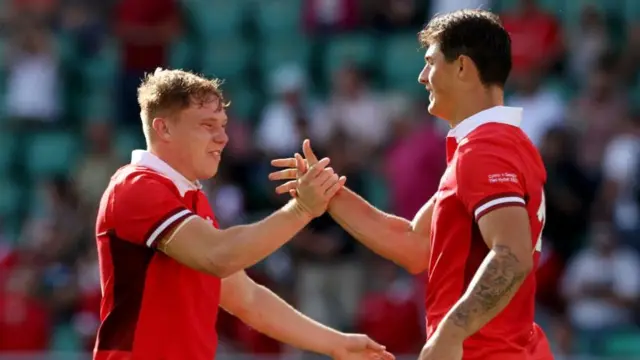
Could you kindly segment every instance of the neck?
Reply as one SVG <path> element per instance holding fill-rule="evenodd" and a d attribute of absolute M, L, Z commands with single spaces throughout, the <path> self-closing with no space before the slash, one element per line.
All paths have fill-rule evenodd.
<path fill-rule="evenodd" d="M 188 171 L 185 165 L 185 162 L 180 160 L 179 153 L 170 149 L 164 148 L 155 144 L 149 144 L 147 147 L 147 151 L 154 155 L 163 161 L 187 179 L 192 182 L 196 182 L 197 180 L 196 176 L 192 174 L 192 172 Z"/>
<path fill-rule="evenodd" d="M 456 106 L 452 117 L 449 122 L 452 128 L 456 126 L 461 122 L 470 117 L 480 112 L 496 106 L 500 106 L 504 105 L 504 92 L 501 88 L 495 87 L 490 87 L 488 88 L 484 88 L 479 92 L 480 93 L 462 97 L 466 100 Z"/>

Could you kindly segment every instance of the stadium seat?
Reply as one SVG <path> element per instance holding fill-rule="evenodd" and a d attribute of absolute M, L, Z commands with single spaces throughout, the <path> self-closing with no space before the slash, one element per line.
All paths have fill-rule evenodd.
<path fill-rule="evenodd" d="M 21 187 L 9 178 L 3 175 L 0 179 L 0 219 L 10 218 L 14 216 L 18 210 L 18 209 L 22 200 L 21 191 Z"/>
<path fill-rule="evenodd" d="M 258 26 L 264 37 L 279 37 L 284 35 L 299 34 L 301 30 L 302 4 L 303 0 L 264 0 L 256 2 L 257 9 L 255 14 Z"/>
<path fill-rule="evenodd" d="M 188 37 L 182 37 L 170 46 L 168 58 L 169 58 L 169 64 L 171 68 L 177 69 L 192 70 L 195 64 L 194 65 L 193 61 L 196 56 L 193 45 Z"/>
<path fill-rule="evenodd" d="M 204 39 L 213 37 L 218 38 L 223 38 L 229 36 L 233 36 L 239 33 L 247 3 L 246 0 L 219 1 L 203 0 L 184 0 L 182 2 L 187 19 L 193 22 L 196 33 Z"/>
<path fill-rule="evenodd" d="M 371 66 L 376 53 L 376 42 L 374 38 L 366 34 L 352 34 L 334 38 L 328 44 L 325 55 L 325 75 L 330 76 L 343 65 L 348 62 L 354 63 L 361 66 Z"/>
<path fill-rule="evenodd" d="M 229 38 L 222 41 L 217 41 L 210 44 L 202 51 L 202 63 L 203 61 L 202 71 L 205 75 L 220 78 L 229 81 L 244 76 L 244 71 L 246 70 L 247 62 L 251 55 L 249 45 L 242 38 Z"/>
<path fill-rule="evenodd" d="M 245 121 L 252 121 L 254 117 L 259 110 L 260 100 L 260 96 L 252 87 L 244 85 L 232 85 L 229 89 L 224 88 L 226 98 L 231 101 L 229 112 L 237 116 L 238 120 Z"/>
<path fill-rule="evenodd" d="M 131 152 L 136 149 L 140 149 L 144 148 L 144 138 L 142 132 L 142 128 L 138 129 L 119 129 L 115 139 L 115 149 L 118 157 L 120 157 L 124 162 L 129 162 L 131 158 Z"/>
<path fill-rule="evenodd" d="M 415 93 L 419 93 L 424 91 L 423 87 L 417 82 L 418 76 L 424 65 L 424 49 L 421 49 L 415 34 L 408 34 L 404 35 L 398 35 L 389 37 L 382 53 L 382 70 L 387 83 L 388 87 L 400 89 Z"/>
<path fill-rule="evenodd" d="M 9 133 L 5 131 L 0 132 L 0 176 L 1 176 L 10 172 L 10 166 L 12 165 L 15 154 L 16 146 L 16 139 Z"/>
<path fill-rule="evenodd" d="M 45 177 L 60 174 L 66 174 L 74 167 L 79 148 L 75 140 L 75 134 L 62 131 L 44 132 L 34 134 L 27 140 L 26 157 L 26 167 L 29 174 L 34 177 Z"/>
<path fill-rule="evenodd" d="M 280 66 L 287 64 L 295 64 L 303 68 L 307 67 L 310 61 L 311 51 L 311 42 L 307 39 L 296 34 L 296 35 L 278 38 L 268 39 L 262 44 L 262 48 L 260 52 L 260 64 L 263 75 L 267 77 Z"/>
<path fill-rule="evenodd" d="M 640 357 L 640 330 L 636 329 L 633 330 L 620 332 L 610 335 L 606 341 L 603 341 L 605 354 L 602 355 L 612 358 L 628 358 L 628 359 Z"/>
<path fill-rule="evenodd" d="M 120 53 L 118 44 L 113 40 L 111 40 L 106 42 L 100 52 L 97 53 L 94 57 L 84 60 L 82 67 L 83 80 L 89 89 L 98 89 L 113 88 L 117 78 L 120 61 Z"/>

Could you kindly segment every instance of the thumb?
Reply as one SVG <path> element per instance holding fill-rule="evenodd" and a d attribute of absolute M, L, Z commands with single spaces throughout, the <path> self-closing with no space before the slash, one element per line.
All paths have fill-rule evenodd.
<path fill-rule="evenodd" d="M 309 164 L 309 165 L 313 165 L 317 163 L 318 162 L 318 158 L 317 157 L 314 153 L 311 147 L 310 141 L 309 139 L 305 139 L 303 143 L 303 152 L 306 159 Z"/>

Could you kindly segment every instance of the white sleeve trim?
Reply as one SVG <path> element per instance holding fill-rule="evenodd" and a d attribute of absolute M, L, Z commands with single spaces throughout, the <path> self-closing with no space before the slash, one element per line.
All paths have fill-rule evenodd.
<path fill-rule="evenodd" d="M 495 206 L 504 204 L 509 203 L 513 203 L 526 204 L 524 199 L 520 197 L 516 196 L 507 196 L 509 197 L 504 197 L 491 200 L 485 203 L 477 208 L 474 213 L 474 217 L 479 217 L 477 216 L 485 212 L 489 209 Z"/>
<path fill-rule="evenodd" d="M 147 240 L 145 244 L 149 247 L 153 247 L 152 246 L 157 239 L 167 228 L 186 215 L 191 214 L 190 210 L 185 209 L 171 216 L 158 226 L 152 233 Z"/>

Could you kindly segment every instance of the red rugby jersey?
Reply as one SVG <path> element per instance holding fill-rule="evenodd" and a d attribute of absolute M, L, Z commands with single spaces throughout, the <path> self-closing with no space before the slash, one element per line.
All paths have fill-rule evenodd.
<path fill-rule="evenodd" d="M 531 241 L 535 250 L 532 254 L 536 267 L 539 259 L 541 246 L 541 232 L 544 225 L 545 211 L 543 187 L 546 180 L 546 172 L 538 151 L 519 127 L 522 109 L 499 106 L 481 112 L 465 120 L 452 130 L 447 139 L 447 168 L 441 180 L 434 205 L 431 233 L 431 249 L 426 291 L 427 331 L 428 337 L 433 333 L 441 320 L 464 293 L 479 266 L 489 251 L 482 237 L 477 224 L 479 218 L 491 211 L 504 206 L 524 206 L 529 214 L 532 232 Z M 464 359 L 503 360 L 517 359 L 522 360 L 533 359 L 533 354 L 537 353 L 535 359 L 551 359 L 546 339 L 541 331 L 534 322 L 534 309 L 535 279 L 533 271 L 526 279 L 514 297 L 504 310 L 477 333 L 468 338 L 464 343 Z M 544 350 L 533 350 L 540 347 Z"/>
<path fill-rule="evenodd" d="M 97 219 L 96 231 L 103 297 L 100 312 L 101 322 L 94 351 L 94 360 L 154 359 L 176 359 L 213 360 L 218 340 L 215 327 L 219 303 L 221 280 L 217 277 L 202 273 L 185 266 L 156 250 L 157 241 L 191 216 L 200 216 L 211 221 L 213 226 L 217 226 L 209 202 L 197 184 L 190 182 L 167 164 L 149 152 L 133 151 L 132 162 L 116 172 L 102 198 Z"/>

